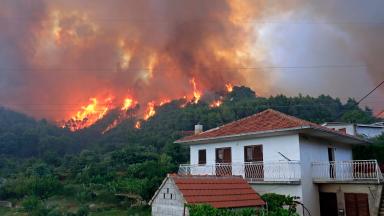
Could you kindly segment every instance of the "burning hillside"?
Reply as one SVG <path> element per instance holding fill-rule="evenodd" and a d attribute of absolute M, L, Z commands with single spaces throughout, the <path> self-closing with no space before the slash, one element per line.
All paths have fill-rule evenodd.
<path fill-rule="evenodd" d="M 172 0 L 150 1 L 119 0 L 105 1 L 52 1 L 39 0 L 24 4 L 17 4 L 12 1 L 4 3 L 0 9 L 0 16 L 7 20 L 8 25 L 0 24 L 6 37 L 13 38 L 18 49 L 14 50 L 15 56 L 7 63 L 6 67 L 15 68 L 11 75 L 24 80 L 23 87 L 14 91 L 20 96 L 5 101 L 21 101 L 14 108 L 23 110 L 37 117 L 45 117 L 57 121 L 65 120 L 62 126 L 75 130 L 90 126 L 112 109 L 120 109 L 121 113 L 115 124 L 125 118 L 127 110 L 135 108 L 138 116 L 145 120 L 157 113 L 155 108 L 173 99 L 182 98 L 197 104 L 205 92 L 216 91 L 232 88 L 232 84 L 246 84 L 245 75 L 247 66 L 256 64 L 255 52 L 251 45 L 253 38 L 253 28 L 244 21 L 258 17 L 257 7 L 252 1 L 224 0 L 197 1 L 193 0 L 176 1 Z M 265 90 L 268 83 L 264 75 L 253 69 L 252 74 L 263 80 L 258 88 Z M 16 18 L 11 14 L 22 14 L 13 26 L 8 23 Z M 217 100 L 212 106 L 219 106 Z"/>
<path fill-rule="evenodd" d="M 109 97 L 105 99 L 95 98 L 91 98 L 88 104 L 80 107 L 78 111 L 74 113 L 68 120 L 61 121 L 60 125 L 64 128 L 67 128 L 74 131 L 88 127 L 104 117 L 109 111 L 113 110 L 118 111 L 118 117 L 102 132 L 104 133 L 110 130 L 129 117 L 134 117 L 138 120 L 135 126 L 139 130 L 141 126 L 141 121 L 146 121 L 156 114 L 156 108 L 168 103 L 172 100 L 168 99 L 160 99 L 156 101 L 149 101 L 144 107 L 135 99 L 131 97 L 126 98 L 120 102 Z M 184 103 L 179 106 L 184 107 L 187 103 L 194 104 L 199 102 L 202 96 L 200 90 L 198 90 L 194 77 L 191 81 L 193 89 L 189 96 L 183 96 Z M 209 106 L 212 108 L 220 107 L 222 103 L 223 97 L 221 96 L 217 99 L 212 99 Z M 226 84 L 226 92 L 232 92 L 232 84 Z"/>

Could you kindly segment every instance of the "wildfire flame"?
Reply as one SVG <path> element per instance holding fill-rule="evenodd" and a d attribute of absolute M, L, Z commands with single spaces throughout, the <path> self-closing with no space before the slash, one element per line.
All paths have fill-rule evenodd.
<path fill-rule="evenodd" d="M 194 99 L 193 97 L 193 101 L 196 105 L 198 103 L 201 97 L 201 92 L 197 89 L 197 85 L 194 76 L 190 81 L 192 85 L 193 89 L 193 93 Z"/>
<path fill-rule="evenodd" d="M 135 128 L 137 129 L 141 129 L 141 122 L 139 121 L 138 120 L 135 124 Z"/>
<path fill-rule="evenodd" d="M 232 92 L 233 90 L 233 85 L 229 83 L 225 85 L 227 90 L 227 92 Z"/>
<path fill-rule="evenodd" d="M 210 104 L 211 109 L 212 108 L 216 108 L 221 106 L 222 105 L 222 101 L 220 100 L 216 100 L 214 101 Z"/>
<path fill-rule="evenodd" d="M 144 117 L 144 120 L 147 120 L 156 114 L 155 108 L 155 104 L 152 100 L 152 102 L 148 102 L 146 110 Z"/>
<path fill-rule="evenodd" d="M 130 107 L 131 109 L 133 105 L 137 104 L 138 103 L 131 98 L 126 98 L 124 101 L 123 105 L 121 109 L 121 111 L 126 111 L 130 109 Z"/>
<path fill-rule="evenodd" d="M 79 111 L 64 124 L 63 127 L 67 127 L 68 128 L 72 131 L 74 131 L 88 127 L 93 124 L 100 119 L 104 117 L 107 112 L 109 111 L 111 102 L 111 98 L 108 98 L 104 100 L 104 104 L 100 104 L 97 98 L 90 98 L 91 103 L 87 104 L 89 105 L 82 106 L 80 111 Z"/>

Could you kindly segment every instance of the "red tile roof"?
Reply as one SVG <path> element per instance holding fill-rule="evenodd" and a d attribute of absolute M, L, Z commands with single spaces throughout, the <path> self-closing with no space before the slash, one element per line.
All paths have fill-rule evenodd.
<path fill-rule="evenodd" d="M 274 130 L 291 129 L 304 127 L 308 127 L 330 132 L 335 133 L 339 135 L 357 138 L 357 137 L 349 135 L 339 132 L 335 131 L 323 126 L 279 112 L 272 109 L 268 109 L 261 112 L 247 117 L 224 125 L 195 135 L 185 137 L 178 140 L 175 142 L 185 142 L 197 140 L 229 136 L 234 135 L 244 134 L 251 133 L 272 131 Z"/>
<path fill-rule="evenodd" d="M 186 176 L 170 175 L 170 178 L 172 178 L 188 204 L 209 204 L 216 208 L 228 208 L 251 207 L 263 206 L 265 203 L 246 181 L 240 176 L 220 177 L 216 176 Z"/>

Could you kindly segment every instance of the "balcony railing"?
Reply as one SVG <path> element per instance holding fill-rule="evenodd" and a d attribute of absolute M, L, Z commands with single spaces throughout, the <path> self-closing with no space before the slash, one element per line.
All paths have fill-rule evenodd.
<path fill-rule="evenodd" d="M 380 182 L 383 178 L 383 177 L 378 164 L 376 160 L 352 160 L 350 161 L 322 161 L 312 162 L 312 174 L 314 182 L 347 182 L 370 181 L 376 181 Z"/>
<path fill-rule="evenodd" d="M 248 182 L 295 182 L 300 181 L 301 177 L 301 169 L 299 161 L 275 161 L 273 162 L 256 162 L 234 163 L 223 163 L 200 165 L 190 165 L 188 164 L 180 165 L 179 169 L 178 174 L 183 175 L 208 175 L 221 176 L 240 175 L 244 177 Z"/>

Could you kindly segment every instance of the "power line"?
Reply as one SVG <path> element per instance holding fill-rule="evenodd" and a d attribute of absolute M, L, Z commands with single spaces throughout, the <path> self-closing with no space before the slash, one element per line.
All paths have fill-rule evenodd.
<path fill-rule="evenodd" d="M 125 21 L 129 22 L 146 23 L 157 23 L 155 24 L 162 23 L 168 24 L 199 23 L 197 24 L 204 23 L 231 23 L 235 22 L 239 23 L 260 24 L 281 24 L 304 25 L 329 25 L 334 24 L 357 25 L 384 25 L 384 21 L 378 20 L 380 21 L 370 21 L 366 20 L 358 21 L 320 21 L 304 20 L 294 21 L 272 20 L 268 21 L 254 20 L 237 19 L 231 20 L 206 19 L 202 18 L 203 19 L 191 19 L 179 20 L 155 19 L 141 19 L 125 17 L 91 17 L 88 19 L 93 21 L 112 22 L 121 22 Z M 43 19 L 39 17 L 6 17 L 2 16 L 4 17 L 0 17 L 0 21 L 39 21 Z"/>
<path fill-rule="evenodd" d="M 366 65 L 297 65 L 295 66 L 267 66 L 251 67 L 253 66 L 245 67 L 208 67 L 203 70 L 218 70 L 222 71 L 229 70 L 249 70 L 272 69 L 299 69 L 332 68 L 366 68 Z M 171 71 L 179 69 L 167 68 L 160 68 L 156 69 L 143 67 L 141 68 L 132 68 L 122 69 L 115 67 L 117 68 L 0 68 L 0 71 L 60 71 L 103 71 L 126 70 L 136 70 L 141 71 L 145 70 L 158 71 Z"/>
<path fill-rule="evenodd" d="M 384 84 L 384 80 L 372 90 L 358 101 L 357 104 L 359 104 L 371 94 L 383 84 Z"/>

